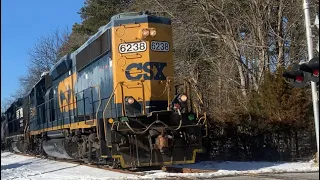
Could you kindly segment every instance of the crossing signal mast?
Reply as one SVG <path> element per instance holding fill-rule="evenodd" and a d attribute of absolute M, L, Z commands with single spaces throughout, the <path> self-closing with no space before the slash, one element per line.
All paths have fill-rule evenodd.
<path fill-rule="evenodd" d="M 283 77 L 289 80 L 290 84 L 291 84 L 295 87 L 300 88 L 304 88 L 307 83 L 311 81 L 312 99 L 313 103 L 313 107 L 315 126 L 317 146 L 317 155 L 316 159 L 319 164 L 319 99 L 317 91 L 317 85 L 319 82 L 319 57 L 313 57 L 313 48 L 311 28 L 310 18 L 309 11 L 310 7 L 309 6 L 309 0 L 303 0 L 303 7 L 305 15 L 306 34 L 308 49 L 308 56 L 309 62 L 298 65 L 298 64 L 293 65 L 292 69 L 283 73 Z M 317 15 L 314 23 L 319 29 L 319 20 Z M 319 41 L 318 39 L 317 50 L 319 54 Z"/>

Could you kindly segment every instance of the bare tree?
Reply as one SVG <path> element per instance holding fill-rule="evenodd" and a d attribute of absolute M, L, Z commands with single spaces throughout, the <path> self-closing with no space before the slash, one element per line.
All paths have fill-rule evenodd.
<path fill-rule="evenodd" d="M 4 113 L 8 108 L 10 103 L 11 104 L 10 102 L 9 104 L 7 99 L 6 99 L 2 101 L 1 104 L 1 113 Z"/>
<path fill-rule="evenodd" d="M 5 99 L 1 102 L 1 113 L 4 113 L 10 106 L 14 101 L 14 99 L 10 97 Z"/>
<path fill-rule="evenodd" d="M 29 92 L 36 82 L 40 79 L 40 75 L 44 72 L 49 71 L 52 66 L 64 55 L 61 49 L 68 40 L 70 34 L 67 29 L 62 31 L 58 29 L 45 36 L 39 38 L 37 43 L 28 51 L 29 61 L 28 71 L 26 75 L 19 78 L 22 90 L 17 90 L 23 92 L 24 95 Z"/>

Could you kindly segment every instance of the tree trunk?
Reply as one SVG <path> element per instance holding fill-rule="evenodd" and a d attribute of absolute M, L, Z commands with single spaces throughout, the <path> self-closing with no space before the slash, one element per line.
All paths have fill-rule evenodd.
<path fill-rule="evenodd" d="M 298 133 L 296 129 L 295 131 L 295 144 L 296 154 L 296 158 L 299 158 L 300 157 L 299 148 L 298 135 Z"/>
<path fill-rule="evenodd" d="M 237 64 L 239 74 L 240 82 L 241 88 L 240 86 L 242 94 L 245 99 L 247 96 L 246 87 L 246 83 L 244 71 L 241 63 L 237 61 L 236 62 L 236 66 Z"/>
<path fill-rule="evenodd" d="M 278 22 L 277 29 L 278 47 L 278 51 L 277 68 L 278 68 L 284 65 L 284 43 L 282 37 L 282 29 L 283 22 L 282 24 L 283 18 L 282 12 L 283 6 L 283 0 L 281 0 L 279 1 L 278 16 Z"/>

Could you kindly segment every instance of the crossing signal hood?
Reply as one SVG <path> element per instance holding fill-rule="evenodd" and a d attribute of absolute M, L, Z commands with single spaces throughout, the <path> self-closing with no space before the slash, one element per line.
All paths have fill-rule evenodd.
<path fill-rule="evenodd" d="M 315 82 L 319 82 L 319 57 L 316 57 L 312 59 L 307 63 L 301 64 L 300 66 L 300 70 L 305 72 L 309 74 L 310 78 L 311 81 Z"/>
<path fill-rule="evenodd" d="M 294 65 L 293 65 L 292 69 L 283 73 L 283 77 L 287 79 L 290 83 L 291 84 L 295 87 L 302 88 L 304 88 L 308 82 L 310 77 L 310 73 L 305 72 L 301 70 L 300 69 L 300 65 L 296 64 Z"/>

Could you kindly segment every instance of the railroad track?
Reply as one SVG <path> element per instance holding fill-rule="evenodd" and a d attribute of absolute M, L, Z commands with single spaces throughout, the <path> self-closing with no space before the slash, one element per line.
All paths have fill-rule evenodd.
<path fill-rule="evenodd" d="M 35 155 L 20 153 L 14 153 L 16 154 L 29 157 L 34 157 L 38 158 L 51 160 L 60 162 L 64 162 L 73 164 L 86 166 L 89 167 L 101 169 L 116 172 L 129 174 L 138 175 L 143 175 L 147 174 L 142 171 L 144 170 L 139 171 L 135 170 L 117 169 L 112 168 L 107 165 L 96 164 L 94 163 L 90 164 L 85 162 L 81 160 L 76 160 L 62 159 L 51 157 L 43 157 L 39 155 Z"/>
<path fill-rule="evenodd" d="M 107 165 L 95 164 L 96 163 L 90 164 L 89 164 L 81 160 L 76 160 L 62 159 L 51 157 L 43 157 L 39 155 L 34 155 L 22 153 L 18 153 L 14 152 L 16 154 L 30 157 L 34 157 L 38 158 L 51 160 L 61 162 L 65 162 L 73 164 L 81 165 L 89 167 L 101 169 L 116 172 L 129 174 L 141 176 L 149 174 L 151 174 L 151 173 L 147 171 L 156 170 L 162 170 L 163 172 L 176 173 L 200 173 L 211 172 L 215 172 L 218 170 L 209 170 L 195 169 L 189 168 L 171 167 L 167 166 L 157 167 L 150 167 L 138 168 L 133 170 L 127 169 L 115 169 Z M 190 178 L 185 178 L 179 177 L 179 179 L 188 179 Z"/>

